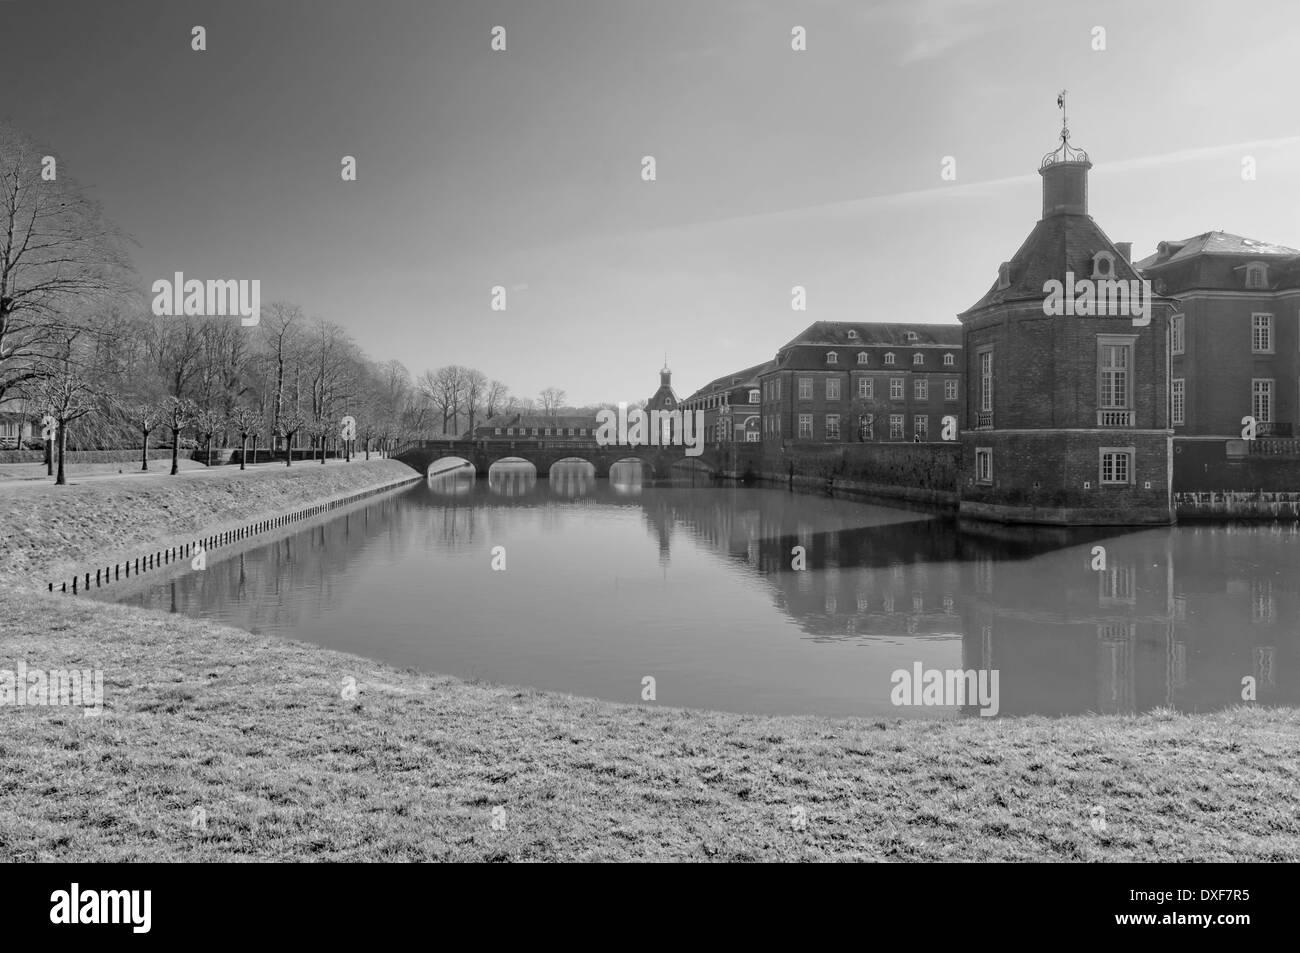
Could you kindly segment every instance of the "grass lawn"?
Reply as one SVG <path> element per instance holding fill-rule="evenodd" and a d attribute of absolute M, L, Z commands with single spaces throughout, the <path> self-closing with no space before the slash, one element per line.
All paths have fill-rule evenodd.
<path fill-rule="evenodd" d="M 763 717 L 618 704 L 402 671 L 337 652 L 195 620 L 71 597 L 17 591 L 22 579 L 77 560 L 121 532 L 152 538 L 214 520 L 399 478 L 401 464 L 385 463 L 209 475 L 128 484 L 110 479 L 62 489 L 85 497 L 1 494 L 19 528 L 0 544 L 8 585 L 0 589 L 0 668 L 98 668 L 104 671 L 104 713 L 87 718 L 76 708 L 0 707 L 0 838 L 7 858 L 27 860 L 492 860 L 627 859 L 1136 860 L 1300 860 L 1300 711 L 1243 708 L 1217 714 L 961 720 L 916 722 Z M 45 538 L 81 540 L 75 553 L 55 542 L 34 550 L 23 542 L 39 529 L 47 498 L 64 503 L 64 524 Z"/>

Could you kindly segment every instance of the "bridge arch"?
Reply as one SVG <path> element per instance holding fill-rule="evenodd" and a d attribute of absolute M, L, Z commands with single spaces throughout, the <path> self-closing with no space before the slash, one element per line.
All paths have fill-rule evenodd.
<path fill-rule="evenodd" d="M 430 477 L 449 472 L 464 467 L 473 465 L 470 461 L 460 456 L 448 454 L 431 460 L 426 468 L 425 475 Z"/>

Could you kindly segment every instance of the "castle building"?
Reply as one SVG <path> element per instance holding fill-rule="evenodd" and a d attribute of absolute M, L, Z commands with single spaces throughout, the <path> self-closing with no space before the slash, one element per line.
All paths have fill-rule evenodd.
<path fill-rule="evenodd" d="M 762 403 L 760 397 L 760 375 L 773 365 L 772 360 L 718 378 L 696 391 L 681 404 L 684 411 L 703 411 L 705 443 L 711 446 L 732 443 L 755 442 L 761 440 Z"/>
<path fill-rule="evenodd" d="M 1179 241 L 1161 241 L 1156 252 L 1136 265 L 1143 275 L 1177 303 L 1170 325 L 1171 375 L 1171 421 L 1175 442 L 1175 473 L 1186 470 L 1192 476 L 1204 461 L 1224 458 L 1226 442 L 1241 440 L 1244 416 L 1254 417 L 1258 439 L 1294 437 L 1296 421 L 1300 419 L 1300 250 L 1215 231 Z"/>
<path fill-rule="evenodd" d="M 1041 160 L 1042 216 L 1017 252 L 999 267 L 997 280 L 982 298 L 961 315 L 966 366 L 965 418 L 961 436 L 960 516 L 1009 522 L 1116 525 L 1173 523 L 1168 334 L 1173 300 L 1148 292 L 1130 259 L 1130 244 L 1114 244 L 1091 217 L 1088 207 L 1088 155 L 1070 144 L 1068 125 L 1062 128 L 1060 146 Z"/>
<path fill-rule="evenodd" d="M 879 322 L 822 322 L 816 322 L 779 349 L 774 360 L 758 374 L 761 404 L 761 438 L 766 446 L 834 442 L 928 442 L 941 440 L 944 416 L 960 417 L 964 370 L 962 328 L 958 325 Z"/>

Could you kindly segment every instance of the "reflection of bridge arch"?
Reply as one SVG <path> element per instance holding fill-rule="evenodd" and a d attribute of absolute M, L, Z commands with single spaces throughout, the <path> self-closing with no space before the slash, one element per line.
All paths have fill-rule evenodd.
<path fill-rule="evenodd" d="M 640 467 L 640 481 L 656 479 L 655 469 L 652 461 L 644 458 L 633 456 L 626 456 L 615 460 L 610 463 L 605 475 L 612 480 L 614 468 L 621 464 L 634 465 Z"/>

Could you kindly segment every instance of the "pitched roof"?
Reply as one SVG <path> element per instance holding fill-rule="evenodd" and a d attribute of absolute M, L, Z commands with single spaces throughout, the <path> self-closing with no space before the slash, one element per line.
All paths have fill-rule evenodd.
<path fill-rule="evenodd" d="M 782 346 L 781 350 L 800 345 L 837 345 L 846 347 L 880 345 L 901 346 L 924 344 L 947 346 L 960 346 L 962 342 L 962 326 L 955 323 L 934 324 L 891 322 L 843 322 L 819 321 L 811 325 L 793 339 Z M 913 340 L 908 340 L 908 331 L 918 336 Z"/>
<path fill-rule="evenodd" d="M 1010 260 L 1010 282 L 1008 287 L 999 289 L 996 277 L 988 292 L 962 315 L 968 314 L 1009 301 L 1045 298 L 1044 284 L 1051 279 L 1064 281 L 1066 272 L 1071 270 L 1078 279 L 1092 275 L 1092 258 L 1096 252 L 1105 250 L 1114 254 L 1115 278 L 1122 280 L 1139 280 L 1140 276 L 1134 267 L 1088 214 L 1056 213 L 1041 219 Z"/>
<path fill-rule="evenodd" d="M 759 375 L 774 365 L 776 361 L 771 360 L 719 377 L 698 389 L 688 397 L 687 401 L 709 394 L 715 393 L 735 387 L 757 386 Z"/>
<path fill-rule="evenodd" d="M 1161 241 L 1155 253 L 1137 263 L 1136 268 L 1145 270 L 1187 260 L 1200 255 L 1230 255 L 1254 258 L 1300 256 L 1300 250 L 1284 246 L 1252 239 L 1220 231 L 1211 231 L 1179 241 Z"/>

